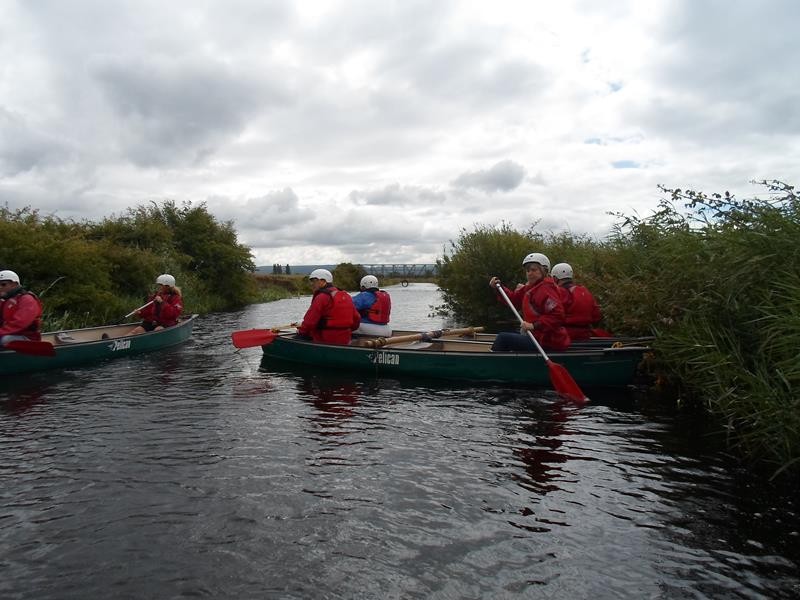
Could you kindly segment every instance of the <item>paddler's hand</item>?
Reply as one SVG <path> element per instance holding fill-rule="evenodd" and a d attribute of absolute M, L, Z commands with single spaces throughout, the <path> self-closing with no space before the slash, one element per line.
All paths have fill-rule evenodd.
<path fill-rule="evenodd" d="M 494 276 L 489 280 L 489 284 L 492 289 L 496 289 L 497 285 L 501 283 L 499 278 L 495 276 Z"/>

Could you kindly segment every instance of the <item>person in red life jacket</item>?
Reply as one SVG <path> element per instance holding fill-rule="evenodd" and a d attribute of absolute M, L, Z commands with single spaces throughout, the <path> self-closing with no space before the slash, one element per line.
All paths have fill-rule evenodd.
<path fill-rule="evenodd" d="M 517 285 L 513 292 L 503 285 L 503 289 L 517 309 L 521 309 L 523 319 L 521 330 L 531 331 L 541 346 L 546 350 L 560 351 L 568 348 L 571 341 L 564 324 L 565 314 L 562 295 L 554 281 L 549 275 L 550 261 L 543 253 L 532 253 L 523 258 L 523 266 L 526 273 L 527 283 Z M 537 348 L 526 333 L 499 332 L 492 346 L 492 351 L 508 351 L 537 352 Z M 497 284 L 501 283 L 497 277 L 492 277 L 489 282 L 490 287 L 497 292 Z"/>
<path fill-rule="evenodd" d="M 379 289 L 378 279 L 372 275 L 365 275 L 360 282 L 360 292 L 353 297 L 354 306 L 361 316 L 361 323 L 355 333 L 359 334 L 388 337 L 392 335 L 392 328 L 388 325 L 391 311 L 391 298 L 387 292 Z"/>
<path fill-rule="evenodd" d="M 318 342 L 341 345 L 347 345 L 351 342 L 352 332 L 358 328 L 360 323 L 360 316 L 353 303 L 353 299 L 347 291 L 340 290 L 332 285 L 333 275 L 327 269 L 315 269 L 309 276 L 313 291 L 311 304 L 297 330 L 299 336 Z"/>
<path fill-rule="evenodd" d="M 21 286 L 19 276 L 13 271 L 3 269 L 0 273 L 0 347 L 11 341 L 41 341 L 41 319 L 43 310 L 41 302 L 35 294 L 26 290 Z"/>
<path fill-rule="evenodd" d="M 175 284 L 175 278 L 169 274 L 162 274 L 157 277 L 156 282 L 158 289 L 146 299 L 150 302 L 134 314 L 142 318 L 142 323 L 130 331 L 130 335 L 159 330 L 176 325 L 183 310 L 183 303 L 181 290 Z"/>
<path fill-rule="evenodd" d="M 604 334 L 598 336 L 603 337 L 611 336 L 605 330 L 593 328 L 602 320 L 602 313 L 600 307 L 591 293 L 586 287 L 573 283 L 573 268 L 567 263 L 559 263 L 552 268 L 552 276 L 558 286 L 564 291 L 565 325 L 572 340 L 589 340 L 593 335 Z"/>

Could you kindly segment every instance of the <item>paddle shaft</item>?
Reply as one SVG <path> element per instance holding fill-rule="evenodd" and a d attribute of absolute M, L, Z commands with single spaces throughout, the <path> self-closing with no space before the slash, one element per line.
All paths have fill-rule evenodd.
<path fill-rule="evenodd" d="M 154 303 L 154 299 L 135 309 L 131 312 L 127 314 L 123 317 L 123 319 L 128 318 L 132 316 L 139 311 L 149 306 Z"/>
<path fill-rule="evenodd" d="M 435 339 L 441 337 L 457 335 L 474 334 L 483 331 L 484 327 L 469 327 L 457 329 L 431 331 L 429 332 L 384 338 L 383 337 L 372 340 L 367 340 L 364 345 L 368 347 L 377 348 L 393 344 L 417 341 L 429 339 Z"/>

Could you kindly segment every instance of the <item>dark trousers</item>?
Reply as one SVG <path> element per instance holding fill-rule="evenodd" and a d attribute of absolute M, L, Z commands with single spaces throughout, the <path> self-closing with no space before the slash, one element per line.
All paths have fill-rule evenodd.
<path fill-rule="evenodd" d="M 507 332 L 502 332 L 497 334 L 495 340 L 492 345 L 491 350 L 496 352 L 503 351 L 526 352 L 538 352 L 534 343 L 527 334 L 523 334 Z"/>

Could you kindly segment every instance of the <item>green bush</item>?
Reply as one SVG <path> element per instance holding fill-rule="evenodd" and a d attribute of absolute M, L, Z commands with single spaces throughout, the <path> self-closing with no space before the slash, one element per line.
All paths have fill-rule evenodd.
<path fill-rule="evenodd" d="M 360 281 L 367 273 L 361 265 L 355 265 L 347 262 L 338 264 L 332 273 L 335 286 L 340 289 L 350 291 L 360 291 Z"/>

